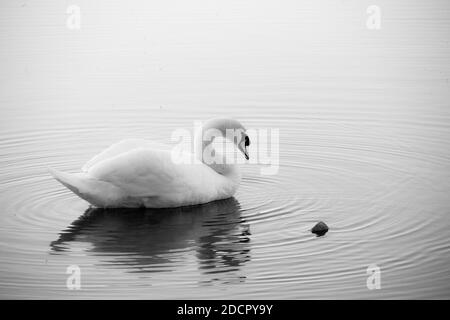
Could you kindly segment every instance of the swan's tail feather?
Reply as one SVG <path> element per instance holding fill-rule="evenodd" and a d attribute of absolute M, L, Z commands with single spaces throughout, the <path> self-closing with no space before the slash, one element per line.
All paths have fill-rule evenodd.
<path fill-rule="evenodd" d="M 113 206 L 124 199 L 124 194 L 122 189 L 110 183 L 93 178 L 84 173 L 68 173 L 56 170 L 52 168 L 48 168 L 48 170 L 55 179 L 81 198 L 98 207 L 108 207 Z"/>

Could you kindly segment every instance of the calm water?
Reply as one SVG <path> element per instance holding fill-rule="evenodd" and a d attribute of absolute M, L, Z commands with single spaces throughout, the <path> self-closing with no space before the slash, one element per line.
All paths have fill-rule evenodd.
<path fill-rule="evenodd" d="M 1 1 L 0 12 L 0 298 L 450 298 L 450 195 L 450 107 L 449 103 L 450 49 L 450 3 L 441 1 L 375 1 L 382 11 L 380 31 L 366 29 L 368 1 L 313 1 L 301 4 L 297 1 L 188 1 L 134 1 L 120 4 L 109 1 L 76 1 L 81 9 L 81 30 L 71 30 L 66 27 L 66 2 Z M 228 115 L 238 118 L 249 128 L 278 128 L 280 133 L 280 167 L 277 175 L 260 175 L 260 165 L 242 165 L 243 183 L 234 198 L 197 207 L 166 210 L 96 210 L 54 181 L 45 170 L 48 166 L 74 173 L 91 157 L 115 141 L 126 138 L 144 138 L 168 143 L 174 129 L 192 129 L 195 120 Z M 66 267 L 77 264 L 81 269 L 81 291 L 66 289 Z M 366 289 L 366 268 L 373 263 L 381 268 L 381 290 Z M 316 237 L 308 230 L 321 219 L 331 227 L 325 237 Z"/>

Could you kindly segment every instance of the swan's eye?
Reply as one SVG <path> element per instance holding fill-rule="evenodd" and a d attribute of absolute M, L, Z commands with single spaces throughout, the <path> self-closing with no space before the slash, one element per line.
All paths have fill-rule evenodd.
<path fill-rule="evenodd" d="M 250 140 L 248 136 L 245 136 L 245 146 L 249 146 L 250 144 Z"/>

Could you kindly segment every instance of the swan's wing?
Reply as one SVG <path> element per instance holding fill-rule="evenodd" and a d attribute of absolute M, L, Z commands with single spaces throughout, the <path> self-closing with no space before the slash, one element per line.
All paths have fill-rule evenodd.
<path fill-rule="evenodd" d="M 166 195 L 174 195 L 181 194 L 188 197 L 201 190 L 205 192 L 205 185 L 213 186 L 221 177 L 210 168 L 202 163 L 197 164 L 177 163 L 172 160 L 171 152 L 155 149 L 149 149 L 139 148 L 123 153 L 111 158 L 106 159 L 90 167 L 88 171 L 89 176 L 94 177 L 100 180 L 109 182 L 125 191 L 128 195 L 136 197 L 148 197 Z M 206 188 L 210 192 L 215 192 L 214 190 Z M 190 156 L 194 159 L 193 155 Z"/>
<path fill-rule="evenodd" d="M 164 150 L 168 150 L 169 146 L 162 144 L 142 139 L 127 139 L 116 143 L 112 145 L 88 161 L 82 168 L 82 172 L 88 172 L 90 168 L 104 160 L 111 158 L 130 151 L 134 149 L 142 148 L 157 149 Z"/>

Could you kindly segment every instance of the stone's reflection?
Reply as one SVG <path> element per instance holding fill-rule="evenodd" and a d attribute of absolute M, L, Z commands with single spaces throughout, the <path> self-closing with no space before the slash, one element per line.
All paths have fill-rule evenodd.
<path fill-rule="evenodd" d="M 193 254 L 197 257 L 198 268 L 202 274 L 214 273 L 216 278 L 221 272 L 235 272 L 240 270 L 240 266 L 250 260 L 250 241 L 248 227 L 240 214 L 240 206 L 235 197 L 198 206 L 169 209 L 102 209 L 90 208 L 79 218 L 60 234 L 59 238 L 50 244 L 53 254 L 75 251 L 76 246 L 84 247 L 88 244 L 87 252 L 104 256 L 106 264 L 128 269 L 129 272 L 153 272 L 174 270 L 181 265 L 188 263 L 187 259 Z M 239 279 L 246 279 L 242 274 L 237 274 Z"/>

